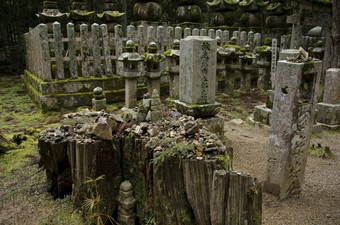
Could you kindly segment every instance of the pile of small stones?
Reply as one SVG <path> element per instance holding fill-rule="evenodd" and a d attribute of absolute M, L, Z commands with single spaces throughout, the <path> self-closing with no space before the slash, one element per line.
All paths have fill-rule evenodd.
<path fill-rule="evenodd" d="M 130 118 L 126 121 L 123 120 L 124 116 L 116 114 L 111 114 L 104 112 L 82 112 L 65 114 L 60 127 L 47 129 L 40 137 L 55 143 L 70 140 L 83 143 L 92 143 L 96 140 L 111 140 L 115 137 L 127 135 L 136 137 L 147 140 L 146 146 L 147 148 L 159 153 L 174 146 L 179 143 L 185 143 L 186 146 L 192 147 L 188 153 L 183 155 L 184 158 L 201 160 L 208 159 L 214 159 L 218 156 L 225 153 L 227 149 L 217 135 L 210 132 L 203 126 L 200 119 L 195 120 L 193 117 L 180 114 L 174 109 L 163 109 L 163 118 L 156 122 L 141 122 L 137 124 L 135 118 Z"/>

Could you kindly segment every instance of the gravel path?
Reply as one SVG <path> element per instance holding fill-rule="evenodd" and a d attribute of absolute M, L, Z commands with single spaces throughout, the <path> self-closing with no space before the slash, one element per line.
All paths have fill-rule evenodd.
<path fill-rule="evenodd" d="M 339 205 L 340 199 L 340 133 L 330 132 L 325 131 L 313 136 L 311 143 L 319 143 L 323 146 L 328 145 L 333 153 L 336 155 L 336 159 L 324 159 L 312 156 L 308 156 L 305 178 L 305 183 L 301 195 L 281 201 L 277 198 L 266 193 L 263 194 L 263 224 L 268 225 L 335 225 L 340 224 L 340 209 Z M 267 154 L 269 139 L 269 133 L 268 129 L 247 125 L 236 125 L 229 122 L 225 123 L 226 134 L 233 142 L 234 153 L 233 168 L 235 171 L 248 172 L 252 175 L 262 180 L 265 180 Z"/>

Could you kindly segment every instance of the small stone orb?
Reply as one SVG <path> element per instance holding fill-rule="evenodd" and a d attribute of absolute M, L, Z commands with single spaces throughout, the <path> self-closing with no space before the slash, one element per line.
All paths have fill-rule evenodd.
<path fill-rule="evenodd" d="M 94 94 L 97 95 L 102 95 L 103 91 L 104 90 L 100 87 L 97 87 L 93 89 Z"/>

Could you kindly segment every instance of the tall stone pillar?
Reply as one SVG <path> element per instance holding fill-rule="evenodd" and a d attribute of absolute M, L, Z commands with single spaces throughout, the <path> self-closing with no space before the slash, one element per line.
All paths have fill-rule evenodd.
<path fill-rule="evenodd" d="M 184 114 L 198 118 L 203 118 L 203 125 L 207 126 L 209 130 L 218 134 L 223 134 L 223 118 L 216 116 L 220 109 L 220 103 L 215 102 L 216 85 L 217 41 L 205 36 L 189 36 L 186 38 L 181 40 L 180 45 L 181 53 L 180 57 L 179 100 L 174 100 L 174 103 L 179 111 Z"/>
<path fill-rule="evenodd" d="M 318 86 L 320 80 L 322 69 L 322 61 L 308 61 L 304 63 L 295 61 L 279 60 L 277 67 L 274 101 L 273 103 L 272 124 L 270 138 L 268 158 L 268 169 L 266 189 L 273 194 L 278 196 L 282 199 L 301 192 L 302 186 L 304 182 L 304 175 L 315 112 L 317 100 Z"/>

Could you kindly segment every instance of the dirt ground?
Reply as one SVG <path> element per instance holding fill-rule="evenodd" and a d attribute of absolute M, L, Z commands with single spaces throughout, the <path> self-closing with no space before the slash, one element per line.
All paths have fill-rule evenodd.
<path fill-rule="evenodd" d="M 323 146 L 329 146 L 331 150 L 337 159 L 324 159 L 312 156 L 308 156 L 305 177 L 305 183 L 301 195 L 296 197 L 290 198 L 282 201 L 275 197 L 263 192 L 263 224 L 268 225 L 333 225 L 340 224 L 340 209 L 339 205 L 340 199 L 340 133 L 323 131 L 320 134 L 313 135 L 311 143 L 317 144 L 319 143 Z M 234 153 L 233 164 L 233 169 L 241 172 L 245 171 L 262 180 L 265 180 L 266 164 L 267 155 L 269 140 L 269 130 L 263 127 L 246 125 L 236 125 L 229 122 L 225 122 L 226 134 L 233 142 Z"/>
<path fill-rule="evenodd" d="M 61 224 L 84 224 L 81 213 L 73 208 L 69 197 L 62 200 L 55 200 L 48 194 L 46 177 L 43 171 L 38 168 L 38 155 L 35 137 L 28 136 L 28 143 L 15 149 L 0 157 L 0 225 L 19 224 L 36 224 L 40 225 Z M 321 133 L 313 135 L 311 143 L 328 146 L 335 155 L 336 159 L 324 159 L 313 156 L 308 157 L 304 186 L 300 196 L 281 201 L 270 195 L 263 192 L 263 224 L 268 225 L 335 225 L 340 224 L 340 132 L 332 132 L 325 131 Z M 220 114 L 225 117 L 225 134 L 233 141 L 234 155 L 233 166 L 234 170 L 248 172 L 261 180 L 265 180 L 266 162 L 269 138 L 269 132 L 267 128 L 245 124 L 235 125 L 229 121 L 233 119 L 240 119 L 245 120 L 253 111 L 253 106 L 261 104 L 266 100 L 263 92 L 256 90 L 248 94 L 242 94 L 236 93 L 231 97 L 221 95 L 218 100 L 223 106 Z M 9 137 L 20 132 L 24 132 L 25 128 L 44 129 L 53 124 L 58 124 L 60 113 L 54 113 L 47 115 L 43 115 L 37 110 L 24 91 L 20 78 L 0 78 L 0 131 Z"/>

